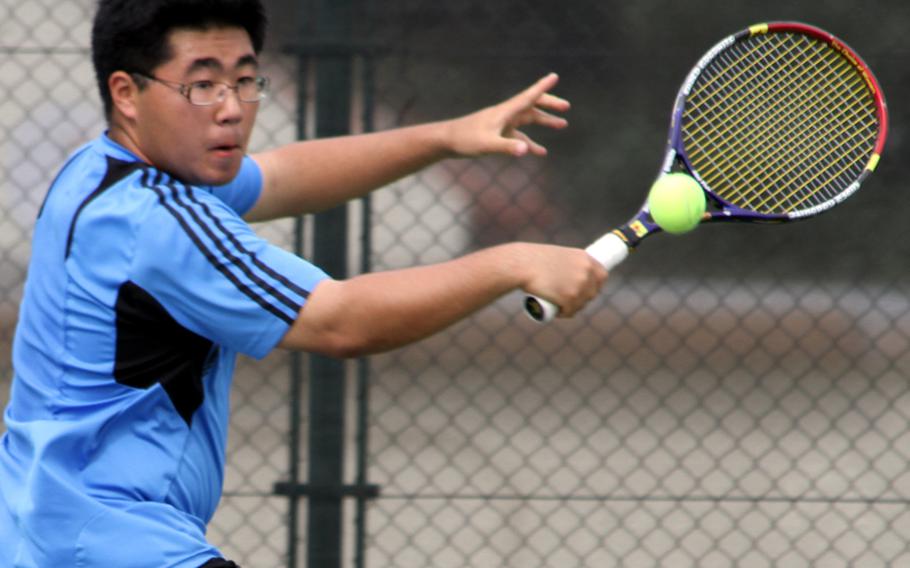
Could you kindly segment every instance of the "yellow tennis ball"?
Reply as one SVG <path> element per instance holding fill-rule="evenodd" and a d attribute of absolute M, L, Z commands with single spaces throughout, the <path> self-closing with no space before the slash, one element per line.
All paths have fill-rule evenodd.
<path fill-rule="evenodd" d="M 695 228 L 701 220 L 706 210 L 706 200 L 704 192 L 696 181 L 689 175 L 682 173 L 671 173 L 659 177 L 651 187 L 647 201 L 650 214 L 658 226 L 665 231 L 672 234 L 682 234 Z"/>

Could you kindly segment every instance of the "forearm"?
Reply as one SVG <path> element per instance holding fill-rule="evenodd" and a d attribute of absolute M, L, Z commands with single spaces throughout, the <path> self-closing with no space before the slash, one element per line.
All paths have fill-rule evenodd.
<path fill-rule="evenodd" d="M 408 344 L 429 336 L 473 313 L 511 290 L 518 289 L 553 302 L 560 307 L 559 317 L 571 317 L 598 293 L 607 276 L 606 269 L 582 249 L 543 244 L 512 243 L 487 249 L 450 261 L 435 265 L 362 275 L 345 281 L 327 280 L 317 286 L 281 343 L 283 347 L 345 357 L 381 352 Z"/>
<path fill-rule="evenodd" d="M 549 74 L 524 91 L 505 101 L 459 118 L 367 134 L 295 143 L 253 156 L 263 172 L 263 189 L 257 203 L 245 217 L 251 222 L 321 211 L 362 196 L 371 191 L 417 171 L 445 157 L 499 154 L 520 156 L 530 153 L 540 157 L 547 151 L 519 129 L 530 124 L 559 129 L 567 125 L 566 120 L 549 112 L 567 112 L 570 103 L 546 92 L 559 80 L 555 74 Z"/>
<path fill-rule="evenodd" d="M 253 156 L 262 170 L 265 183 L 262 197 L 247 217 L 250 222 L 322 211 L 359 197 L 413 173 L 451 154 L 446 141 L 448 122 L 442 121 L 374 133 L 297 142 Z"/>
<path fill-rule="evenodd" d="M 385 351 L 414 342 L 438 332 L 489 304 L 504 294 L 523 285 L 522 258 L 522 244 L 511 244 L 480 251 L 452 261 L 434 265 L 361 275 L 344 281 L 326 281 L 318 286 L 301 312 L 297 321 L 281 344 L 285 347 L 342 356 L 361 355 Z"/>

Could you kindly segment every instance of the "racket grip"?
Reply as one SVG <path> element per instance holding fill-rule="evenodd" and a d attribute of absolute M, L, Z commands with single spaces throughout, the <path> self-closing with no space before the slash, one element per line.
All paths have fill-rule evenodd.
<path fill-rule="evenodd" d="M 609 270 L 621 263 L 629 255 L 629 248 L 619 236 L 612 232 L 604 235 L 585 249 L 588 254 Z M 551 322 L 559 312 L 559 307 L 547 300 L 529 294 L 525 299 L 525 310 L 530 318 L 540 323 Z"/>

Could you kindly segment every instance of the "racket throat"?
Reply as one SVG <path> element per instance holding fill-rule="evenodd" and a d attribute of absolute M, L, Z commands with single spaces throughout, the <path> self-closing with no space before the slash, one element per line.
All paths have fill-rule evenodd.
<path fill-rule="evenodd" d="M 655 233 L 661 232 L 661 228 L 657 225 L 646 210 L 642 210 L 633 218 L 621 226 L 613 230 L 613 234 L 619 237 L 627 246 L 630 250 L 634 250 L 643 239 Z"/>

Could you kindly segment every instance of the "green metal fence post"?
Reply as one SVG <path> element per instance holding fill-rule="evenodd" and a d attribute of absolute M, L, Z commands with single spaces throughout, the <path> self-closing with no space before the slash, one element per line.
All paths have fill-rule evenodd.
<path fill-rule="evenodd" d="M 315 354 L 310 360 L 309 437 L 309 483 L 313 490 L 308 503 L 307 538 L 307 567 L 340 568 L 342 555 L 342 533 L 343 497 L 340 491 L 328 490 L 342 485 L 344 472 L 345 362 Z M 350 133 L 352 78 L 352 55 L 343 53 L 321 55 L 316 64 L 316 137 L 338 136 Z M 347 277 L 348 224 L 347 207 L 343 205 L 315 216 L 313 262 L 335 278 Z M 317 0 L 316 29 L 321 38 L 341 42 L 350 41 L 351 21 L 351 0 Z"/>

